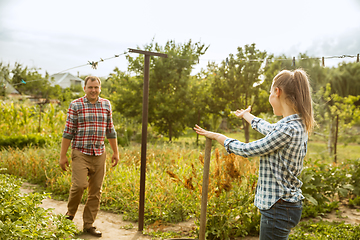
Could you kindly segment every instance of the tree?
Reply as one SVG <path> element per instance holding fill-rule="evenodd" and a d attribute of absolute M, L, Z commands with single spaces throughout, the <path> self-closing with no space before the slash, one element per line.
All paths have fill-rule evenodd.
<path fill-rule="evenodd" d="M 2 61 L 1 63 L 0 61 L 0 96 L 2 96 L 6 97 L 6 86 L 10 79 L 10 65 L 3 65 Z"/>
<path fill-rule="evenodd" d="M 329 75 L 329 81 L 331 85 L 332 93 L 335 93 L 342 97 L 346 97 L 349 95 L 355 96 L 360 95 L 360 64 L 355 62 L 349 63 L 344 63 L 346 62 L 339 64 L 337 68 L 332 68 L 331 75 Z"/>
<path fill-rule="evenodd" d="M 142 95 L 142 79 L 138 77 L 132 77 L 128 74 L 120 70 L 116 67 L 110 75 L 106 80 L 102 82 L 102 89 L 101 96 L 102 96 L 110 100 L 113 104 L 113 114 L 118 116 L 117 118 L 113 118 L 117 126 L 121 126 L 122 129 L 116 129 L 124 132 L 129 130 L 127 137 L 131 137 L 130 130 L 132 133 L 134 129 L 129 127 L 128 124 L 132 125 L 134 123 L 141 123 Z"/>
<path fill-rule="evenodd" d="M 219 106 L 219 103 L 223 104 L 223 112 L 219 112 L 217 113 L 223 116 L 229 114 L 230 110 L 234 110 L 242 108 L 246 108 L 250 105 L 256 105 L 256 97 L 259 93 L 259 85 L 261 82 L 260 76 L 263 71 L 261 65 L 267 54 L 265 51 L 263 52 L 257 49 L 255 44 L 245 45 L 245 48 L 238 47 L 236 57 L 231 53 L 225 62 L 224 60 L 215 75 L 212 87 L 212 93 L 215 100 L 210 100 L 214 106 Z M 249 125 L 245 120 L 243 122 L 245 133 L 245 141 L 249 143 Z"/>
<path fill-rule="evenodd" d="M 203 126 L 209 129 L 216 131 L 219 125 L 219 121 L 228 115 L 223 110 L 227 108 L 228 101 L 226 92 L 228 91 L 224 87 L 223 82 L 219 76 L 219 66 L 213 62 L 209 62 L 206 71 L 203 71 L 201 78 L 204 79 L 204 85 L 202 89 L 200 87 L 199 90 L 200 92 L 204 93 L 202 100 L 204 107 L 210 115 L 209 115 L 207 127 L 206 125 Z"/>
<path fill-rule="evenodd" d="M 190 74 L 199 57 L 205 53 L 208 48 L 199 42 L 193 44 L 190 39 L 189 42 L 182 44 L 176 44 L 175 41 L 168 41 L 163 48 L 157 43 L 152 42 L 143 48 L 147 51 L 153 51 L 167 54 L 169 58 L 163 58 L 151 57 L 150 62 L 149 102 L 149 123 L 161 134 L 168 135 L 170 141 L 175 137 L 179 137 L 186 127 L 186 116 L 189 112 L 193 103 L 190 98 Z M 144 62 L 144 55 L 139 55 L 135 58 L 129 55 L 126 56 L 129 62 L 129 71 L 133 72 L 136 76 L 121 82 L 123 90 L 120 95 L 116 104 L 118 110 L 128 116 L 141 118 L 141 107 L 138 107 L 141 100 L 142 93 Z M 129 107 L 132 103 L 138 108 Z"/>
<path fill-rule="evenodd" d="M 194 76 L 190 77 L 189 93 L 189 97 L 192 103 L 190 106 L 190 110 L 186 116 L 187 127 L 193 128 L 195 123 L 206 128 L 210 127 L 209 121 L 210 117 L 210 111 L 209 107 L 206 103 L 206 99 L 210 88 L 211 82 L 206 78 L 206 74 L 203 69 L 201 72 Z M 196 142 L 198 143 L 199 135 L 197 134 L 197 138 Z"/>
<path fill-rule="evenodd" d="M 47 78 L 42 76 L 36 69 L 32 69 L 27 67 L 23 67 L 20 63 L 15 63 L 14 67 L 11 71 L 12 74 L 11 83 L 21 94 L 31 95 L 38 98 L 42 98 L 49 99 L 56 98 L 61 95 L 61 89 L 57 87 L 52 87 L 49 82 Z"/>
<path fill-rule="evenodd" d="M 350 95 L 343 97 L 335 93 L 332 93 L 331 85 L 329 82 L 326 86 L 319 91 L 319 95 L 321 95 L 324 103 L 319 106 L 321 108 L 325 108 L 326 112 L 324 116 L 328 120 L 329 126 L 329 133 L 328 148 L 330 156 L 334 157 L 335 163 L 337 159 L 336 157 L 339 128 L 342 130 L 344 137 L 348 139 L 348 141 L 344 140 L 346 142 L 353 140 L 360 134 L 351 128 L 356 124 L 360 124 L 360 109 L 359 104 L 354 104 L 360 101 L 360 94 L 356 96 Z"/>
<path fill-rule="evenodd" d="M 343 132 L 347 132 L 346 136 L 349 140 L 353 139 L 352 132 L 348 130 L 357 122 L 354 120 L 358 119 L 358 115 L 360 103 L 360 65 L 357 63 L 342 63 L 336 68 L 332 68 L 328 70 L 327 80 L 328 82 L 325 87 L 322 87 L 318 93 L 319 104 L 317 113 L 320 113 L 321 121 L 328 124 L 328 151 L 330 156 L 334 156 L 336 161 L 336 148 L 338 136 L 338 130 L 339 126 L 344 128 Z"/>

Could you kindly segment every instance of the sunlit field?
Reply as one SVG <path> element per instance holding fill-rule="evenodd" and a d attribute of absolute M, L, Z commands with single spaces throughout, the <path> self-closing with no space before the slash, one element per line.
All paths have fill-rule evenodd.
<path fill-rule="evenodd" d="M 205 141 L 205 137 L 201 136 L 197 139 L 195 132 L 189 129 L 186 135 L 170 142 L 166 137 L 151 138 L 148 142 L 145 203 L 145 231 L 158 237 L 162 234 L 153 230 L 153 226 L 165 225 L 190 220 L 199 225 Z M 0 151 L 2 172 L 20 177 L 29 182 L 37 184 L 41 190 L 51 193 L 52 198 L 67 201 L 71 182 L 71 168 L 66 172 L 62 172 L 58 164 L 62 129 L 65 119 L 65 113 L 50 107 L 44 112 L 41 133 L 37 133 L 38 120 L 36 107 L 23 108 L 18 110 L 13 106 L 3 109 L 3 118 L 0 125 L 2 133 L 1 144 L 11 143 L 3 146 Z M 244 158 L 227 153 L 222 146 L 213 140 L 210 170 L 210 179 L 208 203 L 207 232 L 210 239 L 225 239 L 250 235 L 257 235 L 259 230 L 260 213 L 253 203 L 257 180 L 258 158 Z M 340 199 L 347 199 L 357 207 L 357 197 L 360 193 L 358 182 L 360 178 L 360 145 L 355 143 L 345 145 L 340 142 L 337 149 L 337 164 L 328 164 L 333 162 L 327 151 L 327 143 L 316 137 L 310 136 L 307 153 L 301 178 L 304 183 L 302 189 L 306 198 L 302 217 L 313 217 L 335 209 Z M 111 169 L 111 149 L 107 142 L 107 171 L 103 186 L 100 209 L 123 214 L 125 220 L 138 221 L 140 165 L 141 148 L 139 140 L 131 140 L 128 145 L 119 146 L 120 158 L 119 165 Z M 225 132 L 226 136 L 244 141 L 244 132 Z M 250 130 L 250 142 L 262 136 Z M 198 227 L 187 235 L 197 238 Z M 295 236 L 303 236 L 301 230 L 289 239 L 302 239 Z M 174 237 L 183 237 L 182 233 L 170 233 Z M 32 133 L 34 138 L 26 137 Z M 70 160 L 70 149 L 67 154 Z M 22 134 L 11 134 L 15 132 Z M 13 120 L 16 124 L 12 125 Z"/>

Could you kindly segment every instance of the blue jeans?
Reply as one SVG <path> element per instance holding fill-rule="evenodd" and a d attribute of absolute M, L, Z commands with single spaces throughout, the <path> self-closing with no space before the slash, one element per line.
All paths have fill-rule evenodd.
<path fill-rule="evenodd" d="M 260 210 L 261 215 L 260 228 L 260 235 L 259 240 L 284 240 L 288 239 L 290 232 L 291 228 L 295 227 L 299 222 L 301 217 L 302 209 L 302 201 L 294 203 L 287 202 L 282 200 L 280 200 L 272 206 L 269 210 Z"/>

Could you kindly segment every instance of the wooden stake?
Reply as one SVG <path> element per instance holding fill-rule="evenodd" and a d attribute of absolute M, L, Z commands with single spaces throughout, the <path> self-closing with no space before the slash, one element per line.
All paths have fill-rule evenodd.
<path fill-rule="evenodd" d="M 335 134 L 334 149 L 334 162 L 337 163 L 337 145 L 338 133 L 339 119 L 339 115 L 336 115 L 336 127 Z"/>
<path fill-rule="evenodd" d="M 204 166 L 203 173 L 202 196 L 201 205 L 200 225 L 199 240 L 205 240 L 206 224 L 207 203 L 208 194 L 209 176 L 210 162 L 211 154 L 211 150 L 212 140 L 206 137 L 205 152 Z"/>

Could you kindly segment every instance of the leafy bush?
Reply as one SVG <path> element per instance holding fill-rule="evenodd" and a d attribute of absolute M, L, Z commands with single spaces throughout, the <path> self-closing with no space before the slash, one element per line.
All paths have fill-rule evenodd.
<path fill-rule="evenodd" d="M 0 174 L 0 225 L 1 239 L 55 239 L 71 237 L 78 232 L 77 228 L 72 221 L 68 220 L 62 215 L 55 215 L 51 213 L 51 209 L 45 209 L 38 206 L 42 200 L 49 196 L 48 194 L 31 193 L 23 196 L 20 192 L 21 181 L 12 176 L 4 174 Z"/>
<path fill-rule="evenodd" d="M 350 185 L 351 183 L 354 187 L 353 194 L 356 196 L 360 196 L 360 185 L 357 183 L 359 183 L 360 175 L 360 158 L 356 159 L 358 160 L 348 160 L 349 169 L 351 170 L 348 174 L 352 175 L 351 176 Z"/>
<path fill-rule="evenodd" d="M 116 130 L 117 134 L 117 138 L 118 144 L 122 146 L 123 147 L 128 146 L 130 143 L 131 138 L 133 134 L 133 130 L 130 128 L 125 129 L 123 128 L 117 128 Z"/>
<path fill-rule="evenodd" d="M 301 222 L 298 226 L 294 228 L 290 236 L 289 235 L 289 240 L 317 240 L 321 239 L 334 240 L 356 240 L 360 239 L 360 225 L 354 226 L 350 224 L 346 224 L 343 222 L 332 222 L 322 221 L 315 223 L 312 221 L 308 221 L 306 222 Z"/>
<path fill-rule="evenodd" d="M 215 149 L 215 158 L 212 162 L 213 167 L 211 168 L 208 198 L 206 234 L 206 239 L 217 239 L 226 240 L 235 237 L 242 237 L 251 234 L 258 234 L 260 219 L 260 213 L 254 205 L 255 188 L 257 179 L 256 173 L 257 169 L 256 164 L 252 163 L 247 159 L 233 154 L 220 156 L 218 149 Z M 194 198 L 201 199 L 201 195 L 202 185 L 200 184 L 202 175 L 192 166 L 192 172 L 184 177 L 179 177 L 178 174 L 168 171 L 173 180 L 182 186 L 194 195 Z M 197 220 L 195 224 L 199 225 L 200 211 L 194 211 Z M 203 162 L 201 155 L 200 161 Z"/>
<path fill-rule="evenodd" d="M 360 206 L 360 196 L 358 196 L 353 199 L 349 199 L 349 206 L 355 207 L 356 206 Z"/>
<path fill-rule="evenodd" d="M 305 167 L 300 177 L 303 183 L 302 190 L 305 197 L 305 204 L 302 217 L 315 217 L 320 213 L 330 212 L 334 209 L 338 208 L 338 203 L 337 201 L 354 193 L 355 187 L 356 185 L 353 176 L 360 177 L 360 174 L 352 174 L 359 170 L 353 167 L 355 163 L 359 164 L 359 161 L 347 162 L 341 165 L 321 163 L 318 160 L 313 163 L 306 163 L 307 166 L 314 165 L 311 167 Z M 356 181 L 360 181 L 358 177 Z"/>
<path fill-rule="evenodd" d="M 2 147 L 23 148 L 29 146 L 37 146 L 41 147 L 45 145 L 46 141 L 46 138 L 39 135 L 34 134 L 30 134 L 28 135 L 22 135 L 8 136 L 0 135 L 0 148 Z"/>

